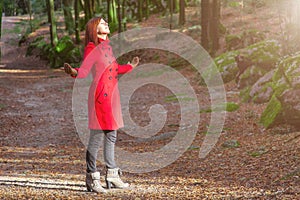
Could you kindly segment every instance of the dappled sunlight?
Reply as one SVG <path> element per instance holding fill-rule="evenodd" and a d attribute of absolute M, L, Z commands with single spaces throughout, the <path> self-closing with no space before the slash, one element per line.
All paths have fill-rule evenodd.
<path fill-rule="evenodd" d="M 47 71 L 45 70 L 32 70 L 16 69 L 0 69 L 0 73 L 10 73 L 8 74 L 13 73 L 39 73 Z"/>
<path fill-rule="evenodd" d="M 204 179 L 198 178 L 200 179 L 189 178 L 177 176 L 166 176 L 165 178 L 153 177 L 140 177 L 136 175 L 126 177 L 126 180 L 132 184 L 128 190 L 116 189 L 109 190 L 107 194 L 101 194 L 101 196 L 110 197 L 117 195 L 123 195 L 129 198 L 134 196 L 153 197 L 160 198 L 158 197 L 179 198 L 219 198 L 256 198 L 267 195 L 273 196 L 281 191 L 275 191 L 263 190 L 255 187 L 251 188 L 242 187 L 238 186 L 234 187 L 229 187 L 220 186 L 214 182 L 210 182 Z M 32 193 L 37 195 L 40 188 L 47 189 L 54 189 L 58 192 L 62 190 L 70 190 L 74 192 L 86 192 L 84 176 L 65 174 L 58 174 L 51 177 L 48 176 L 28 175 L 13 174 L 9 176 L 0 176 L 0 185 L 9 186 L 18 186 L 30 188 Z M 76 177 L 77 180 L 66 179 L 66 177 Z M 104 181 L 102 180 L 103 187 L 106 187 Z M 176 189 L 180 192 L 175 193 Z"/>
<path fill-rule="evenodd" d="M 14 79 L 37 79 L 45 78 L 49 77 L 45 75 L 29 76 L 24 76 L 20 75 L 18 76 L 10 76 L 9 75 L 9 78 Z M 8 78 L 8 77 L 8 76 L 5 75 L 1 75 L 0 73 L 0 78 Z"/>
<path fill-rule="evenodd" d="M 119 57 L 121 62 L 127 62 L 134 54 L 138 54 L 144 67 L 147 63 L 163 64 L 171 67 L 186 78 L 188 82 L 181 82 L 170 73 L 166 73 L 158 64 L 158 71 L 148 67 L 146 73 L 138 67 L 130 74 L 137 80 L 147 79 L 156 84 L 148 86 L 139 82 L 130 85 L 126 76 L 120 76 L 121 100 L 129 99 L 123 113 L 127 112 L 134 122 L 143 128 L 143 132 L 126 122 L 125 127 L 118 132 L 117 148 L 126 151 L 127 155 L 117 152 L 116 160 L 123 173 L 121 179 L 130 184 L 130 189 L 111 189 L 107 194 L 97 194 L 88 192 L 85 184 L 86 174 L 86 150 L 85 141 L 80 138 L 86 131 L 77 131 L 74 115 L 74 107 L 81 111 L 85 102 L 84 95 L 75 101 L 72 95 L 82 89 L 86 92 L 87 87 L 75 88 L 74 83 L 77 79 L 72 78 L 61 68 L 55 69 L 50 66 L 51 58 L 44 60 L 37 56 L 41 51 L 38 47 L 32 56 L 25 56 L 26 50 L 40 36 L 44 37 L 45 45 L 40 42 L 35 43 L 48 48 L 46 44 L 50 43 L 49 24 L 46 18 L 36 20 L 40 15 L 32 15 L 38 29 L 27 35 L 25 42 L 17 44 L 26 28 L 28 17 L 21 16 L 3 17 L 4 32 L 1 43 L 0 80 L 1 85 L 0 112 L 0 199 L 169 199 L 296 199 L 299 195 L 300 160 L 299 147 L 300 131 L 293 126 L 285 124 L 294 120 L 297 125 L 300 118 L 292 110 L 285 113 L 282 126 L 267 128 L 262 125 L 261 117 L 267 106 L 271 92 L 263 87 L 252 87 L 266 82 L 268 87 L 277 84 L 280 93 L 282 86 L 287 86 L 290 90 L 286 95 L 284 108 L 290 108 L 291 102 L 299 110 L 298 89 L 294 96 L 292 91 L 300 85 L 298 77 L 300 53 L 294 53 L 300 50 L 300 0 L 233 0 L 225 6 L 222 0 L 221 19 L 220 49 L 214 60 L 220 69 L 224 83 L 226 96 L 226 119 L 217 142 L 210 153 L 204 158 L 199 159 L 199 149 L 203 147 L 205 137 L 209 136 L 210 120 L 218 121 L 211 115 L 220 113 L 211 107 L 212 99 L 204 81 L 206 74 L 196 75 L 191 63 L 161 49 L 142 48 L 137 41 L 144 40 L 152 40 L 161 44 L 170 38 L 169 32 L 186 35 L 201 44 L 201 4 L 185 7 L 186 23 L 181 26 L 176 26 L 179 14 L 175 12 L 170 20 L 170 13 L 161 11 L 140 22 L 128 18 L 126 22 L 128 33 L 148 27 L 165 27 L 162 32 L 143 31 L 141 35 L 124 37 L 124 42 L 114 53 L 125 49 L 135 42 L 135 49 Z M 173 142 L 181 148 L 183 140 L 190 137 L 185 136 L 176 140 L 183 116 L 179 109 L 179 103 L 197 102 L 197 98 L 201 108 L 187 110 L 189 115 L 194 111 L 201 116 L 192 144 L 185 145 L 184 152 L 171 163 L 161 168 L 163 160 L 162 156 L 151 156 L 152 152 L 162 149 L 170 150 L 170 154 L 164 154 L 171 157 L 182 149 L 166 146 Z M 58 37 L 66 35 L 71 37 L 70 45 L 75 41 L 74 34 L 65 32 L 63 11 L 56 14 Z M 278 72 L 275 76 L 260 82 L 253 81 L 278 67 L 277 60 L 280 60 L 287 74 Z M 100 172 L 101 185 L 105 187 L 106 166 L 101 157 L 103 148 L 99 149 L 97 168 Z M 165 126 L 152 133 L 146 127 L 150 122 L 152 112 L 155 120 L 165 121 Z M 173 92 L 155 85 L 160 81 L 168 81 L 170 76 L 170 81 L 176 80 Z M 165 46 L 172 52 L 182 44 L 185 40 L 171 40 Z M 190 84 L 195 91 L 195 98 L 188 97 L 187 90 L 177 91 L 178 88 Z M 182 130 L 189 134 L 190 120 L 182 125 Z M 162 106 L 157 108 L 157 115 L 150 110 L 151 105 L 157 105 L 158 101 Z M 63 57 L 62 63 L 67 62 L 75 68 L 80 61 L 68 62 Z M 132 94 L 121 88 L 128 85 L 132 86 Z M 292 87 L 287 84 L 280 85 L 286 77 L 290 80 Z M 87 119 L 87 115 L 78 115 L 79 123 Z M 293 54 L 293 56 L 283 57 L 281 50 Z M 239 71 L 245 75 L 238 80 L 234 79 Z M 137 155 L 150 155 L 135 162 Z M 109 36 L 111 43 L 116 36 L 116 31 Z M 230 111 L 231 105 L 235 105 L 238 110 Z M 85 30 L 81 29 L 80 35 L 83 40 Z M 145 171 L 146 167 L 156 169 L 150 172 Z M 250 67 L 249 74 L 242 70 Z M 135 134 L 128 134 L 126 127 Z M 186 49 L 193 49 L 193 45 L 188 45 Z M 270 114 L 274 114 L 274 109 L 270 107 Z M 82 55 L 75 54 L 81 61 Z M 293 114 L 297 117 L 288 120 Z M 134 157 L 126 156 L 131 152 Z M 135 167 L 140 173 L 133 172 Z M 194 59 L 203 64 L 203 60 Z M 61 63 L 54 67 L 63 67 Z M 265 70 L 256 70 L 254 66 Z M 195 58 L 189 53 L 187 57 Z M 223 52 L 229 54 L 219 56 Z M 166 114 L 166 120 L 161 113 Z"/>
<path fill-rule="evenodd" d="M 32 177 L 28 176 L 24 177 L 25 176 L 18 176 L 12 175 L 14 176 L 0 176 L 0 185 L 9 185 L 25 187 L 30 187 L 38 189 L 42 188 L 47 189 L 71 190 L 74 191 L 86 191 L 85 184 L 83 181 L 76 181 L 64 180 L 56 178 L 37 177 L 32 176 Z"/>
<path fill-rule="evenodd" d="M 0 68 L 0 79 L 2 78 L 21 79 L 33 79 L 50 78 L 54 78 L 60 75 L 61 76 L 65 76 L 65 75 L 61 69 L 50 70 L 48 69 L 40 69 L 36 70 L 30 69 L 29 70 L 23 69 L 12 69 Z M 53 75 L 49 75 L 49 72 L 55 72 L 58 74 L 54 76 Z"/>
<path fill-rule="evenodd" d="M 36 159 L 35 157 L 32 159 L 19 159 L 11 158 L 13 159 L 0 158 L 0 162 L 5 163 L 13 163 L 17 164 L 22 163 L 24 166 L 24 163 L 29 164 L 34 164 L 32 163 L 39 164 L 62 164 L 63 161 L 63 164 L 73 165 L 79 163 L 84 163 L 83 161 L 77 160 L 68 161 L 68 155 L 65 156 L 59 156 L 55 157 L 55 155 L 51 160 L 47 159 Z"/>

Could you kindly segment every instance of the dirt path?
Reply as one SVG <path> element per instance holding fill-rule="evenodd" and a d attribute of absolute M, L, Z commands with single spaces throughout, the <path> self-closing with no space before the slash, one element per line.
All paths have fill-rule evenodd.
<path fill-rule="evenodd" d="M 125 173 L 126 180 L 132 184 L 132 188 L 128 190 L 113 190 L 109 193 L 104 195 L 96 195 L 85 191 L 84 183 L 85 157 L 85 149 L 76 133 L 71 110 L 73 85 L 74 81 L 59 70 L 54 70 L 47 68 L 46 64 L 36 58 L 24 57 L 26 47 L 18 47 L 16 40 L 18 36 L 8 31 L 13 29 L 13 23 L 21 19 L 3 17 L 3 27 L 7 31 L 1 42 L 2 56 L 0 67 L 0 155 L 0 199 L 276 199 L 295 199 L 300 198 L 299 181 L 299 132 L 288 131 L 286 127 L 264 132 L 257 122 L 262 106 L 241 103 L 241 109 L 237 112 L 228 114 L 224 130 L 218 144 L 207 158 L 199 159 L 198 154 L 199 146 L 203 139 L 208 116 L 203 117 L 201 126 L 193 144 L 176 162 L 158 171 L 140 174 Z M 234 86 L 227 85 L 229 100 L 239 102 Z M 237 148 L 228 148 L 224 146 L 225 142 L 238 140 L 241 145 Z M 120 134 L 120 145 L 127 145 L 126 136 Z M 146 144 L 136 143 L 135 149 L 144 149 Z M 150 144 L 160 146 L 160 141 Z"/>

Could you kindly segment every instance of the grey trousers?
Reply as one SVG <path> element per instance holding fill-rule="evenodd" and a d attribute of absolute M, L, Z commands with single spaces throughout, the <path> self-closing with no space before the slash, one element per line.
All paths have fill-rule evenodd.
<path fill-rule="evenodd" d="M 90 130 L 90 134 L 89 141 L 86 153 L 86 157 L 87 171 L 88 173 L 92 173 L 97 171 L 96 161 L 97 159 L 98 152 L 101 146 L 102 141 L 103 143 L 103 154 L 106 167 L 112 169 L 117 167 L 115 161 L 114 153 L 115 149 L 115 145 L 117 137 L 117 131 L 115 130 Z"/>

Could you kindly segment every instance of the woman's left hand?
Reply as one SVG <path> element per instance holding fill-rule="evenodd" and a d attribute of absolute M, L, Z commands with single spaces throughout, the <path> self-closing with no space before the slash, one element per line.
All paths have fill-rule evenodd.
<path fill-rule="evenodd" d="M 130 63 L 128 64 L 131 64 L 134 69 L 139 63 L 139 59 L 140 61 L 139 57 L 134 57 Z"/>

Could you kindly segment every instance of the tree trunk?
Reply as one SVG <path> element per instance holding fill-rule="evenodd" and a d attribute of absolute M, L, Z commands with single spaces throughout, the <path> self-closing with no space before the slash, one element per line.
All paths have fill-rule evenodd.
<path fill-rule="evenodd" d="M 161 1 L 162 0 L 153 0 L 153 2 L 155 5 L 156 12 L 160 12 L 164 10 L 165 9 Z"/>
<path fill-rule="evenodd" d="M 122 5 L 122 14 L 121 15 L 124 20 L 124 16 L 126 18 L 125 14 L 126 12 L 125 8 L 126 10 L 126 4 L 127 6 L 126 1 L 128 0 L 123 0 Z M 126 25 L 127 21 L 126 19 L 123 24 L 123 30 L 126 31 L 127 29 Z"/>
<path fill-rule="evenodd" d="M 173 26 L 172 25 L 173 21 L 173 17 L 174 3 L 173 5 L 174 1 L 172 0 L 168 0 L 170 14 L 169 27 L 170 30 L 172 30 Z"/>
<path fill-rule="evenodd" d="M 56 43 L 57 45 L 58 39 L 56 26 L 56 22 L 54 12 L 54 0 L 47 0 L 49 6 L 48 9 L 48 13 L 49 13 L 48 17 L 49 17 L 48 21 L 50 22 L 50 33 L 51 43 L 52 47 L 55 47 Z"/>
<path fill-rule="evenodd" d="M 145 14 L 145 18 L 148 19 L 150 15 L 150 10 L 149 6 L 150 8 L 149 2 L 150 4 L 149 0 L 144 1 L 146 2 L 146 9 Z"/>
<path fill-rule="evenodd" d="M 173 0 L 174 10 L 175 13 L 178 13 L 179 12 L 180 4 L 180 0 Z"/>
<path fill-rule="evenodd" d="M 185 21 L 185 0 L 180 0 L 180 5 L 179 20 L 179 26 L 180 26 L 184 25 Z"/>
<path fill-rule="evenodd" d="M 0 40 L 2 36 L 1 31 L 2 33 L 2 17 L 3 5 L 3 1 L 1 0 L 0 5 L 0 15 L 1 13 L 0 20 Z M 1 55 L 0 58 L 1 60 Z"/>
<path fill-rule="evenodd" d="M 28 0 L 27 3 L 28 13 L 30 17 L 29 21 L 30 23 L 30 32 L 33 32 L 32 21 L 32 8 L 30 0 Z"/>
<path fill-rule="evenodd" d="M 219 34 L 220 16 L 220 0 L 212 0 L 211 7 L 211 12 L 210 29 L 211 47 L 211 53 L 213 57 L 219 48 Z"/>
<path fill-rule="evenodd" d="M 143 0 L 138 0 L 138 21 L 141 22 L 143 18 Z"/>
<path fill-rule="evenodd" d="M 94 16 L 95 12 L 95 1 L 93 0 L 85 0 L 84 3 L 85 20 L 86 23 Z"/>
<path fill-rule="evenodd" d="M 63 0 L 63 9 L 65 25 L 66 32 L 67 30 L 69 34 L 72 34 L 74 31 L 74 22 L 72 14 L 72 7 L 74 4 L 73 5 L 73 0 Z"/>
<path fill-rule="evenodd" d="M 121 9 L 121 5 L 120 0 L 117 0 L 117 10 L 118 24 L 118 33 L 121 33 L 122 31 L 122 22 Z"/>
<path fill-rule="evenodd" d="M 209 52 L 210 48 L 209 47 L 209 27 L 210 11 L 209 0 L 202 0 L 201 3 L 201 44 L 205 50 Z"/>
<path fill-rule="evenodd" d="M 79 3 L 80 0 L 75 0 L 74 3 L 74 13 L 75 17 L 74 15 L 75 19 L 75 33 L 76 43 L 79 44 L 80 42 L 80 31 L 79 22 L 80 24 L 79 20 L 80 22 L 79 11 L 79 5 L 80 1 Z"/>
<path fill-rule="evenodd" d="M 118 19 L 117 15 L 116 6 L 115 0 L 107 0 L 107 6 L 108 4 L 107 8 L 108 22 L 109 24 L 110 22 L 110 28 L 113 33 L 116 29 L 117 30 Z"/>

